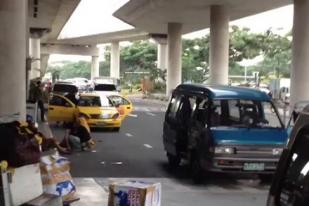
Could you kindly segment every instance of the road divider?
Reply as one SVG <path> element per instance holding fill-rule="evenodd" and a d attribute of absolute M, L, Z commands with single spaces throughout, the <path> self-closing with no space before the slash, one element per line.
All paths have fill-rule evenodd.
<path fill-rule="evenodd" d="M 152 146 L 148 144 L 145 144 L 143 145 L 147 148 L 151 148 L 149 149 L 154 148 Z"/>
<path fill-rule="evenodd" d="M 110 164 L 115 165 L 122 165 L 124 163 L 122 162 L 113 162 Z"/>
<path fill-rule="evenodd" d="M 148 112 L 145 114 L 152 116 L 156 116 L 156 114 L 149 112 Z"/>

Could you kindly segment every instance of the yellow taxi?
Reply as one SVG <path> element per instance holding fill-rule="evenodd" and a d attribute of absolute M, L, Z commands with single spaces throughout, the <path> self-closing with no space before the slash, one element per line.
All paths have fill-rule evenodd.
<path fill-rule="evenodd" d="M 117 109 L 121 117 L 121 119 L 125 119 L 133 110 L 133 106 L 132 102 L 128 99 L 120 95 L 114 94 L 113 95 L 109 95 L 108 98 L 113 102 Z"/>
<path fill-rule="evenodd" d="M 67 98 L 61 95 L 53 94 L 49 102 L 48 111 L 48 121 L 68 122 L 73 121 L 75 117 L 82 116 L 86 116 L 88 125 L 93 128 L 98 127 L 108 128 L 112 128 L 116 131 L 119 131 L 122 121 L 126 115 L 130 113 L 130 109 L 121 104 L 117 104 L 106 96 L 100 95 L 93 93 L 85 93 L 80 95 L 77 105 L 76 105 L 71 101 Z M 120 107 L 124 109 L 121 115 L 118 111 Z M 129 107 L 132 108 L 132 105 Z M 118 108 L 117 110 L 116 105 Z"/>

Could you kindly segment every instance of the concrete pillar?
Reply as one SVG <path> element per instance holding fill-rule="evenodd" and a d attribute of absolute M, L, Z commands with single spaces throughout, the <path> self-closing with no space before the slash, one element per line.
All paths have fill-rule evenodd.
<path fill-rule="evenodd" d="M 167 58 L 168 60 L 167 51 L 167 44 L 160 44 L 159 42 L 158 46 L 158 50 L 157 57 L 158 65 L 157 65 L 159 69 L 164 70 L 168 69 L 167 68 Z"/>
<path fill-rule="evenodd" d="M 309 60 L 308 56 L 309 52 L 309 29 L 308 25 L 309 19 L 309 0 L 294 0 L 294 10 L 293 35 L 292 54 L 293 52 L 292 58 L 291 81 L 291 94 L 290 105 L 292 106 L 299 101 L 305 100 L 309 100 L 309 92 L 305 92 L 309 90 Z"/>
<path fill-rule="evenodd" d="M 92 56 L 91 72 L 91 80 L 95 79 L 93 78 L 95 77 L 99 77 L 99 57 L 97 56 Z"/>
<path fill-rule="evenodd" d="M 176 88 L 180 83 L 181 85 L 182 73 L 182 24 L 178 23 L 168 23 L 168 57 L 167 78 L 167 96 L 171 95 L 172 90 Z"/>
<path fill-rule="evenodd" d="M 31 58 L 32 58 L 30 75 L 30 79 L 34 79 L 40 77 L 41 75 L 41 68 L 40 59 L 41 55 L 40 46 L 40 36 L 36 34 L 31 34 L 33 35 L 31 39 L 30 37 L 30 54 Z"/>
<path fill-rule="evenodd" d="M 120 51 L 119 42 L 112 42 L 111 45 L 111 55 L 110 72 L 110 77 L 119 78 L 120 78 Z"/>
<path fill-rule="evenodd" d="M 19 114 L 19 120 L 25 120 L 26 108 L 26 30 L 27 32 L 26 26 L 28 5 L 27 1 L 13 0 L 2 0 L 0 3 L 0 74 L 0 84 L 1 82 L 0 91 L 0 117 L 8 115 Z"/>
<path fill-rule="evenodd" d="M 213 84 L 228 85 L 228 79 L 229 57 L 229 16 L 227 7 L 216 5 L 212 5 L 210 11 L 211 9 L 210 20 L 210 53 L 209 57 L 210 67 L 210 79 L 209 83 Z"/>
<path fill-rule="evenodd" d="M 40 72 L 41 70 L 40 74 L 42 78 L 46 73 L 46 69 L 47 71 L 49 56 L 51 55 L 45 54 L 41 54 L 40 60 L 41 58 L 40 65 Z"/>

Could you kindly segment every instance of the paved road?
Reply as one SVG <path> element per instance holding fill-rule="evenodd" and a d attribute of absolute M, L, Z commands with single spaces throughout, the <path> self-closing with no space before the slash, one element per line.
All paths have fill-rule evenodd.
<path fill-rule="evenodd" d="M 72 174 L 76 177 L 165 177 L 168 175 L 164 169 L 166 161 L 162 143 L 162 126 L 165 107 L 163 104 L 153 103 L 149 103 L 146 105 L 138 100 L 134 102 L 135 110 L 123 123 L 120 132 L 112 132 L 108 130 L 97 130 L 92 132 L 92 135 L 97 143 L 95 151 L 91 152 L 73 153 L 75 154 L 69 156 L 72 163 Z M 64 129 L 51 127 L 58 138 L 64 136 Z"/>
<path fill-rule="evenodd" d="M 268 188 L 268 184 L 262 184 L 256 177 L 248 176 L 218 175 L 213 175 L 206 180 L 204 185 L 194 186 L 188 174 L 187 166 L 182 166 L 176 171 L 169 171 L 162 143 L 162 129 L 164 116 L 164 112 L 166 107 L 163 103 L 145 101 L 141 99 L 133 99 L 135 110 L 124 122 L 120 132 L 100 131 L 93 131 L 92 136 L 97 140 L 97 145 L 94 152 L 77 152 L 69 156 L 72 164 L 72 174 L 75 178 L 79 188 L 92 188 L 88 184 L 92 185 L 94 189 L 100 187 L 104 190 L 93 189 L 102 193 L 96 195 L 102 197 L 101 202 L 104 203 L 107 196 L 106 189 L 111 178 L 125 178 L 136 179 L 145 178 L 151 181 L 161 182 L 163 191 L 163 200 L 162 205 L 177 205 L 181 206 L 190 205 L 202 206 L 206 205 L 221 206 L 225 205 L 234 206 L 265 205 Z M 81 192 L 82 200 L 75 205 L 97 205 L 97 202 L 90 203 L 93 201 Z M 63 136 L 63 129 L 52 127 L 54 133 L 59 137 Z"/>

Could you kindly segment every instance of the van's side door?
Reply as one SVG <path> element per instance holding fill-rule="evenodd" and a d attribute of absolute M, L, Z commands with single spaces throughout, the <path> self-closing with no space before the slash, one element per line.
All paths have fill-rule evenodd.
<path fill-rule="evenodd" d="M 170 101 L 165 117 L 163 137 L 164 146 L 166 151 L 170 154 L 175 156 L 178 155 L 176 149 L 176 144 L 175 146 L 177 135 L 178 126 L 177 113 L 179 109 L 181 101 L 181 96 L 175 95 L 173 95 Z"/>

